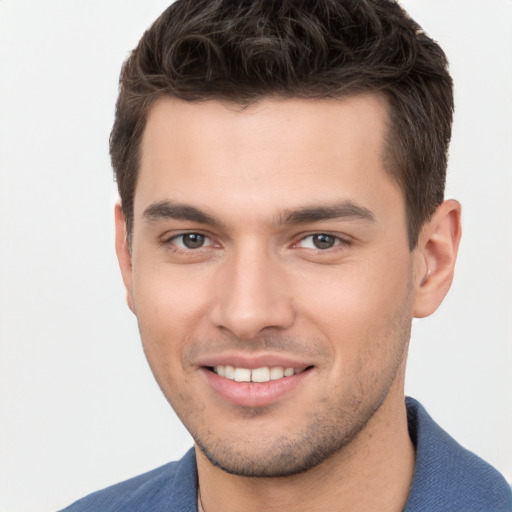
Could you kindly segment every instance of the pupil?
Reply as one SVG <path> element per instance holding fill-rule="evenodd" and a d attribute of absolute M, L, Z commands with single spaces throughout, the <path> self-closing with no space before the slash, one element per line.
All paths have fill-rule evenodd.
<path fill-rule="evenodd" d="M 204 243 L 204 239 L 205 239 L 204 235 L 194 233 L 190 233 L 183 236 L 183 243 L 187 248 L 191 249 L 200 248 Z"/>
<path fill-rule="evenodd" d="M 333 247 L 335 243 L 335 238 L 332 236 L 324 234 L 320 234 L 318 235 L 314 235 L 313 240 L 313 242 L 316 248 L 321 249 L 327 249 Z"/>

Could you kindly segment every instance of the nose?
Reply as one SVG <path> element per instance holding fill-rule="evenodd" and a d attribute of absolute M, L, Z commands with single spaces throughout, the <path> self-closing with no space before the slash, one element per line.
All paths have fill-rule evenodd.
<path fill-rule="evenodd" d="M 290 327 L 295 322 L 295 313 L 290 288 L 286 282 L 286 276 L 283 268 L 277 260 L 264 251 L 248 250 L 243 253 L 233 255 L 225 264 L 217 276 L 217 282 L 216 301 L 211 310 L 211 322 L 218 328 L 227 330 L 240 339 L 254 339 L 265 331 L 276 330 L 283 330 Z"/>

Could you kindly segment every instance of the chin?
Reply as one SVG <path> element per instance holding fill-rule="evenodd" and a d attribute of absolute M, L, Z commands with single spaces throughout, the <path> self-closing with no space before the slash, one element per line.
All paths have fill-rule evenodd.
<path fill-rule="evenodd" d="M 213 466 L 233 475 L 254 478 L 263 478 L 284 477 L 304 473 L 319 465 L 339 453 L 356 438 L 376 411 L 372 409 L 359 418 L 358 422 L 351 421 L 341 426 L 336 423 L 327 424 L 323 421 L 319 420 L 291 438 L 289 434 L 274 438 L 267 436 L 254 440 L 249 437 L 235 439 L 231 438 L 213 441 L 210 437 L 206 443 L 195 435 L 196 445 Z"/>

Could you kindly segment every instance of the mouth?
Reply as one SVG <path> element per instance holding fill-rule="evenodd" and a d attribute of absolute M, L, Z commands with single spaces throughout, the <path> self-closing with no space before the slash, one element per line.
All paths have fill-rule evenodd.
<path fill-rule="evenodd" d="M 238 382 L 242 382 L 265 383 L 271 381 L 279 380 L 288 377 L 299 374 L 311 368 L 312 367 L 300 367 L 300 368 L 276 366 L 271 367 L 267 366 L 251 369 L 250 368 L 236 367 L 229 365 L 217 365 L 217 366 L 207 368 L 221 377 Z"/>
<path fill-rule="evenodd" d="M 249 407 L 262 407 L 270 405 L 292 395 L 313 372 L 314 366 L 299 365 L 295 366 L 282 366 L 272 365 L 268 366 L 252 365 L 257 367 L 249 368 L 245 366 L 236 366 L 232 364 L 216 364 L 212 366 L 203 366 L 202 371 L 210 388 L 216 396 L 236 406 Z"/>

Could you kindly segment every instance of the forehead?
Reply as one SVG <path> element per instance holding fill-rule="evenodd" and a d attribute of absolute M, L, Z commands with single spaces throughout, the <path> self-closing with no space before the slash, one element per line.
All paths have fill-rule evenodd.
<path fill-rule="evenodd" d="M 149 114 L 142 144 L 141 162 L 135 196 L 135 219 L 149 203 L 168 200 L 190 203 L 203 208 L 212 206 L 219 209 L 238 208 L 242 211 L 249 206 L 255 211 L 295 208 L 307 203 L 335 202 L 341 200 L 365 199 L 372 191 L 375 199 L 385 199 L 391 192 L 396 195 L 397 187 L 384 168 L 384 144 L 387 127 L 387 109 L 385 100 L 378 95 L 366 94 L 344 98 L 323 100 L 267 98 L 245 108 L 217 101 L 189 102 L 165 96 L 156 102 Z"/>

